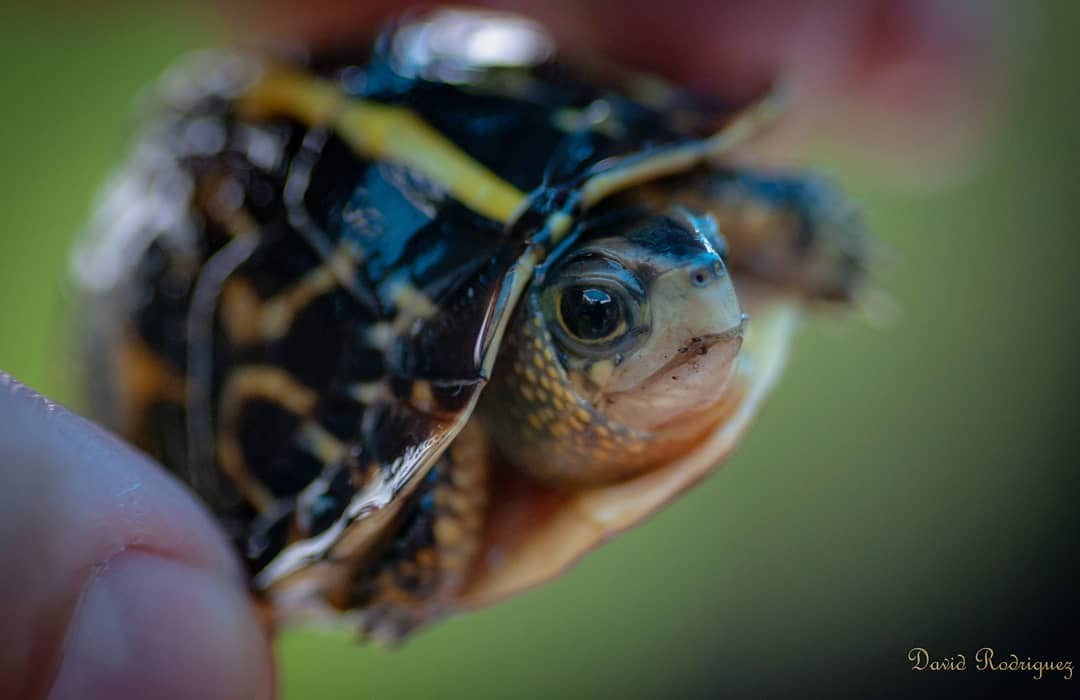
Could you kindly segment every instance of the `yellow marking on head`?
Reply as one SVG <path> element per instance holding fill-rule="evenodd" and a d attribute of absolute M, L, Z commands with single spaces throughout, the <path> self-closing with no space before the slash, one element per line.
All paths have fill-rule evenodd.
<path fill-rule="evenodd" d="M 519 389 L 523 397 L 527 400 L 531 402 L 536 400 L 536 394 L 530 386 L 526 385 L 520 385 Z"/>
<path fill-rule="evenodd" d="M 529 425 L 538 430 L 542 427 L 542 423 L 540 415 L 537 413 L 530 413 L 526 419 Z"/>
<path fill-rule="evenodd" d="M 358 153 L 371 159 L 388 159 L 411 167 L 446 188 L 462 203 L 484 216 L 503 223 L 509 222 L 526 199 L 524 193 L 496 176 L 431 127 L 408 108 L 378 104 L 347 96 L 330 82 L 288 70 L 271 71 L 239 100 L 240 112 L 254 118 L 282 115 L 295 118 L 310 126 L 330 126 Z"/>
<path fill-rule="evenodd" d="M 543 371 L 546 367 L 543 356 L 536 354 L 532 356 L 532 362 L 535 367 L 539 370 Z"/>
<path fill-rule="evenodd" d="M 588 410 L 584 408 L 579 406 L 574 415 L 580 420 L 587 425 L 592 422 L 592 416 Z"/>
<path fill-rule="evenodd" d="M 307 417 L 314 409 L 318 398 L 314 391 L 300 383 L 285 371 L 277 367 L 262 365 L 239 367 L 230 375 L 221 395 L 219 406 L 217 452 L 222 469 L 245 499 L 261 512 L 266 512 L 274 506 L 275 499 L 272 493 L 253 476 L 239 442 L 238 431 L 240 418 L 244 407 L 249 401 L 260 400 L 274 403 L 301 417 Z"/>
<path fill-rule="evenodd" d="M 615 372 L 615 362 L 608 360 L 604 360 L 599 362 L 594 362 L 589 369 L 589 378 L 597 387 L 601 387 L 605 386 L 612 373 Z"/>
<path fill-rule="evenodd" d="M 553 436 L 557 438 L 562 438 L 566 437 L 569 433 L 569 428 L 563 423 L 557 423 L 552 426 L 551 427 L 550 431 Z"/>

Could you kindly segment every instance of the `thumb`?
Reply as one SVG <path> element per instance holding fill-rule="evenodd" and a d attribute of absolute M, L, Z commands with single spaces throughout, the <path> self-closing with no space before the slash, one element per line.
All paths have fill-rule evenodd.
<path fill-rule="evenodd" d="M 0 619 L 5 632 L 0 660 L 0 698 L 270 698 L 273 692 L 270 649 L 245 591 L 239 567 L 206 513 L 162 470 L 88 422 L 46 401 L 0 372 Z"/>

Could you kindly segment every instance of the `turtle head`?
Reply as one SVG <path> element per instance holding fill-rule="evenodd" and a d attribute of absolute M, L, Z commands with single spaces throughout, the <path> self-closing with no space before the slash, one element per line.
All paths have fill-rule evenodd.
<path fill-rule="evenodd" d="M 540 291 L 541 311 L 562 364 L 577 393 L 609 420 L 632 428 L 655 431 L 667 423 L 714 402 L 730 374 L 741 342 L 744 318 L 723 259 L 723 243 L 710 219 L 681 209 L 666 215 L 654 215 L 597 225 L 546 274 Z"/>
<path fill-rule="evenodd" d="M 725 265 L 723 241 L 710 218 L 681 209 L 658 212 L 623 208 L 591 217 L 574 243 L 555 255 L 537 275 L 505 352 L 515 356 L 508 371 L 497 372 L 495 392 L 501 415 L 496 418 L 494 436 L 508 460 L 545 480 L 572 483 L 609 481 L 641 471 L 671 456 L 716 425 L 715 408 L 725 399 L 742 339 L 744 316 Z"/>

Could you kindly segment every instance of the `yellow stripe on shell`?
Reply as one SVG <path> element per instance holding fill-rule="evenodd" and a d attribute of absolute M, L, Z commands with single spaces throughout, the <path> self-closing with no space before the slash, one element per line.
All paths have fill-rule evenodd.
<path fill-rule="evenodd" d="M 260 300 L 251 283 L 242 277 L 231 278 L 225 285 L 222 294 L 221 311 L 226 331 L 232 341 L 240 345 L 252 344 L 260 340 L 271 342 L 280 340 L 289 332 L 296 317 L 315 301 L 339 286 L 343 279 L 350 279 L 354 276 L 359 257 L 351 247 L 342 245 L 337 247 L 331 257 L 321 265 L 314 268 L 289 287 L 265 301 Z"/>
<path fill-rule="evenodd" d="M 773 91 L 737 114 L 720 130 L 706 139 L 658 149 L 653 153 L 634 157 L 639 161 L 624 165 L 620 164 L 588 181 L 582 190 L 582 206 L 587 208 L 615 193 L 643 183 L 685 171 L 706 160 L 719 157 L 747 140 L 766 125 L 775 121 L 787 102 L 782 92 Z"/>
<path fill-rule="evenodd" d="M 187 380 L 139 338 L 133 336 L 125 338 L 118 347 L 113 366 L 128 398 L 126 414 L 123 415 L 126 435 L 133 436 L 135 441 L 143 449 L 149 449 L 152 438 L 149 431 L 149 412 L 155 401 L 169 401 L 183 405 L 187 396 Z"/>
<path fill-rule="evenodd" d="M 446 188 L 454 197 L 479 214 L 503 223 L 510 222 L 526 200 L 526 195 L 488 170 L 407 108 L 374 103 L 347 96 L 330 82 L 285 70 L 270 71 L 239 100 L 240 113 L 256 118 L 278 115 L 292 117 L 310 126 L 330 127 L 359 154 L 372 159 L 386 159 L 406 165 Z"/>
<path fill-rule="evenodd" d="M 393 395 L 389 386 L 385 380 L 379 381 L 353 384 L 346 387 L 345 392 L 348 396 L 362 405 L 372 405 L 381 401 L 389 401 L 393 400 Z"/>
<path fill-rule="evenodd" d="M 240 277 L 233 277 L 224 284 L 219 305 L 219 312 L 226 334 L 230 341 L 238 345 L 248 345 L 256 342 L 260 335 L 259 323 L 261 302 L 254 287 L 247 279 Z"/>
<path fill-rule="evenodd" d="M 416 410 L 426 414 L 433 415 L 440 412 L 436 402 L 431 383 L 425 380 L 415 380 L 412 385 L 409 400 L 410 405 Z"/>
<path fill-rule="evenodd" d="M 275 499 L 269 489 L 254 476 L 241 447 L 238 434 L 240 416 L 247 402 L 253 400 L 261 400 L 270 402 L 297 416 L 306 417 L 313 411 L 318 399 L 314 391 L 302 384 L 286 371 L 270 365 L 251 365 L 238 368 L 231 374 L 222 393 L 219 405 L 218 454 L 222 469 L 245 499 L 262 513 L 274 507 Z"/>
<path fill-rule="evenodd" d="M 260 327 L 262 339 L 270 342 L 280 340 L 289 332 L 297 315 L 317 299 L 334 289 L 338 284 L 338 278 L 329 266 L 323 265 L 313 269 L 296 283 L 267 302 L 260 310 Z"/>
<path fill-rule="evenodd" d="M 439 311 L 438 305 L 421 290 L 414 285 L 406 276 L 400 276 L 390 280 L 383 288 L 383 294 L 397 310 L 392 326 L 397 333 L 405 333 L 410 326 L 417 320 L 428 320 L 436 316 Z"/>
<path fill-rule="evenodd" d="M 769 125 L 777 122 L 790 103 L 790 94 L 781 86 L 774 87 L 759 99 L 733 116 L 724 127 L 704 141 L 705 158 L 716 157 L 743 143 Z"/>
<path fill-rule="evenodd" d="M 297 437 L 300 444 L 308 453 L 315 457 L 324 465 L 335 465 L 341 463 L 346 457 L 348 449 L 346 445 L 324 427 L 315 421 L 306 421 L 301 428 Z"/>

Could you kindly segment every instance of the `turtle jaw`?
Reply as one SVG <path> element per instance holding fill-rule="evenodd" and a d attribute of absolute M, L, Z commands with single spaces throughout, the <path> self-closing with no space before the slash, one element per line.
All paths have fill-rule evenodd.
<path fill-rule="evenodd" d="M 692 439 L 694 435 L 710 428 L 720 419 L 716 417 L 717 409 L 725 403 L 736 373 L 736 365 L 743 343 L 744 324 L 741 320 L 737 326 L 724 332 L 693 338 L 686 344 L 686 350 L 651 376 L 646 385 L 654 415 L 648 426 L 658 440 L 677 439 L 681 436 Z"/>
<path fill-rule="evenodd" d="M 722 400 L 730 382 L 742 343 L 746 319 L 729 276 L 717 257 L 710 265 L 675 269 L 657 278 L 650 289 L 653 327 L 648 341 L 615 370 L 597 408 L 612 422 L 651 432 L 684 417 L 700 416 Z"/>
<path fill-rule="evenodd" d="M 743 339 L 741 324 L 721 333 L 690 337 L 672 358 L 641 382 L 630 392 L 608 395 L 604 414 L 612 422 L 648 431 L 654 435 L 654 440 L 685 439 L 695 437 L 688 432 L 706 430 L 716 406 L 722 403 L 730 389 Z"/>
<path fill-rule="evenodd" d="M 684 345 L 680 347 L 678 353 L 667 363 L 654 372 L 646 381 L 654 381 L 672 373 L 683 371 L 689 366 L 695 364 L 695 359 L 706 355 L 714 349 L 718 351 L 721 361 L 725 363 L 733 361 L 741 346 L 747 317 L 744 313 L 736 325 L 722 332 L 691 337 Z"/>

